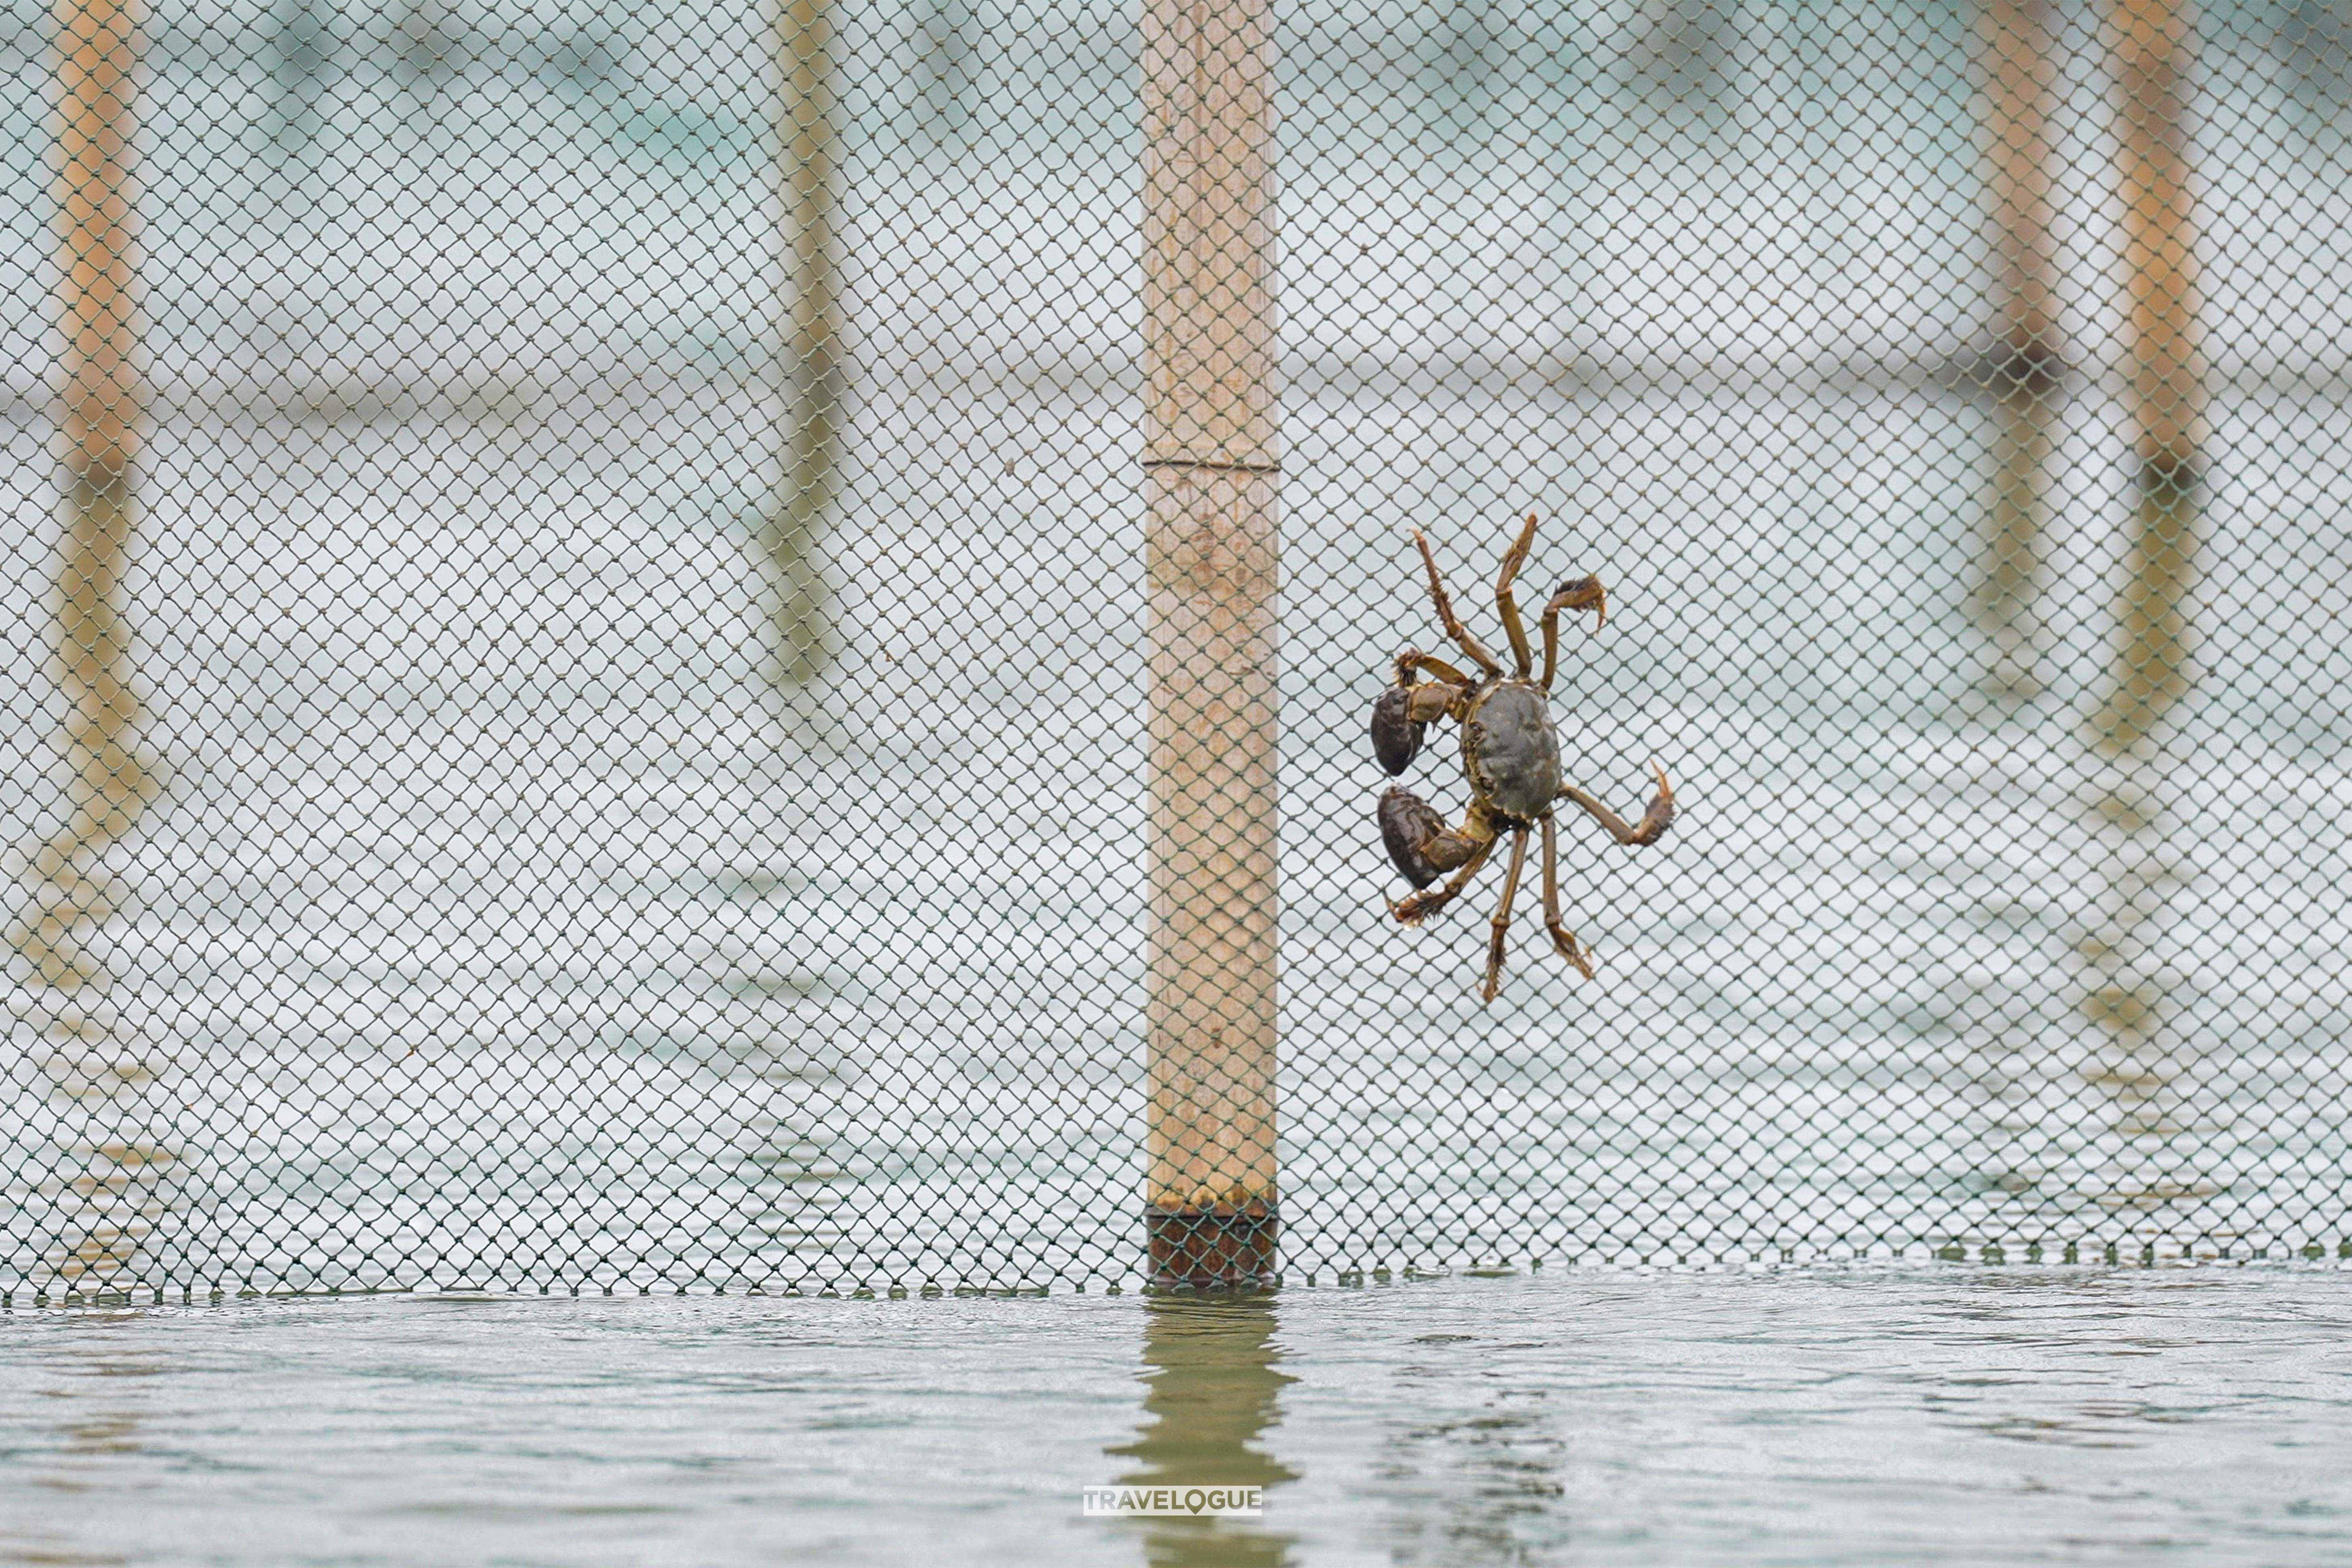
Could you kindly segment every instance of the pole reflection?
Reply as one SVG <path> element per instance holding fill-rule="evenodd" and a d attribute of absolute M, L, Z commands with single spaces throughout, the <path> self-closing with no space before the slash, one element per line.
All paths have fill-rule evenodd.
<path fill-rule="evenodd" d="M 93 1499 L 118 1496 L 138 1486 L 138 1471 L 148 1450 L 143 1433 L 152 1415 L 151 1381 L 164 1375 L 167 1364 L 151 1345 L 151 1324 L 138 1312 L 83 1319 L 88 1333 L 78 1347 L 51 1357 L 21 1391 L 39 1401 L 40 1415 L 26 1408 L 21 1424 L 12 1431 L 16 1506 L 0 1520 L 0 1563 L 101 1567 L 131 1562 L 131 1556 L 91 1547 L 87 1523 L 93 1515 Z"/>
<path fill-rule="evenodd" d="M 1295 1379 L 1280 1371 L 1274 1301 L 1267 1294 L 1225 1298 L 1155 1297 L 1148 1303 L 1143 1349 L 1146 1421 L 1134 1442 L 1108 1451 L 1137 1462 L 1118 1482 L 1137 1486 L 1258 1486 L 1267 1489 L 1268 1513 L 1275 1512 L 1274 1489 L 1297 1476 L 1265 1451 L 1262 1438 L 1279 1418 L 1279 1393 Z M 1267 1529 L 1260 1521 L 1154 1517 L 1139 1521 L 1150 1568 L 1269 1568 L 1293 1561 L 1294 1536 Z"/>

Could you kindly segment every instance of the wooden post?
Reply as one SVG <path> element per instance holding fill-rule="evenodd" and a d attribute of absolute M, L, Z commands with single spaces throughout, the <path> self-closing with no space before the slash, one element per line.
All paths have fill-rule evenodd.
<path fill-rule="evenodd" d="M 1987 372 L 1996 418 L 1982 561 L 1972 597 L 1976 619 L 1992 647 L 1983 685 L 1997 696 L 2023 700 L 2040 691 L 2043 636 L 2039 609 L 2051 431 L 2065 377 L 2064 348 L 2057 327 L 2057 272 L 2050 180 L 2055 58 L 2047 22 L 2048 0 L 1986 0 L 1979 14 L 1988 168 L 1985 190 L 1991 245 L 1999 340 Z"/>
<path fill-rule="evenodd" d="M 156 1077 L 102 995 L 108 977 L 83 941 L 113 913 L 117 900 L 102 858 L 130 831 L 158 786 L 140 748 L 141 716 L 122 592 L 134 531 L 133 490 L 145 392 L 138 371 L 134 163 L 139 0 L 54 0 L 58 158 L 55 195 L 62 388 L 59 426 L 66 481 L 55 612 L 56 673 L 66 706 L 59 741 L 68 766 L 65 822 L 31 859 L 29 899 L 5 937 L 53 995 L 42 1022 L 58 1052 L 48 1062 L 60 1126 L 79 1125 L 68 1151 L 80 1167 L 69 1186 L 79 1197 L 49 1249 L 49 1262 L 70 1301 L 83 1289 L 114 1289 L 139 1279 L 178 1156 L 133 1131 Z"/>
<path fill-rule="evenodd" d="M 2132 367 L 2130 395 L 2139 468 L 2136 524 L 2118 605 L 2115 661 L 2093 731 L 2099 748 L 2116 755 L 2136 749 L 2189 689 L 2189 628 L 2183 604 L 2193 581 L 2205 398 L 2205 368 L 2198 342 L 2196 236 L 2185 123 L 2187 77 L 2194 57 L 2195 30 L 2181 0 L 2115 0 L 2125 284 Z"/>
<path fill-rule="evenodd" d="M 136 745 L 142 717 L 132 681 L 131 647 L 120 595 L 133 531 L 132 488 L 143 397 L 138 371 L 132 174 L 139 17 L 135 0 L 56 0 L 58 168 L 56 186 L 63 389 L 60 429 L 68 482 L 56 607 L 57 671 L 67 707 L 61 740 L 69 767 L 67 823 L 34 857 L 32 903 L 12 927 L 9 939 L 47 984 L 70 992 L 100 978 L 80 955 L 76 933 L 106 919 L 113 903 L 96 859 L 128 833 L 155 785 Z"/>
<path fill-rule="evenodd" d="M 1149 843 L 1147 1224 L 1152 1275 L 1163 1282 L 1241 1283 L 1275 1273 L 1278 1219 L 1276 1152 L 1276 631 L 1277 469 L 1271 186 L 1273 115 L 1270 0 L 1144 0 L 1142 60 L 1146 552 L 1150 799 Z"/>
<path fill-rule="evenodd" d="M 2195 1093 L 2181 1081 L 2194 1051 L 2177 1027 L 2174 893 L 2194 872 L 2177 847 L 2180 826 L 2151 738 L 2190 684 L 2188 593 L 2193 586 L 2207 391 L 2199 332 L 2194 221 L 2185 114 L 2196 37 L 2183 0 L 2114 0 L 2124 280 L 2131 374 L 2127 396 L 2137 460 L 2136 516 L 2116 607 L 2113 662 L 2088 739 L 2104 758 L 2093 833 L 2102 869 L 2099 901 L 2078 945 L 2091 973 L 2082 1009 L 2108 1039 L 2090 1079 L 2113 1099 L 2118 1148 L 2101 1197 L 2126 1210 L 2142 1207 L 2174 1184 L 2176 1113 Z"/>
<path fill-rule="evenodd" d="M 783 0 L 776 57 L 782 79 L 781 155 L 792 298 L 784 358 L 783 471 L 766 521 L 767 546 L 775 574 L 776 678 L 784 685 L 803 686 L 821 671 L 830 656 L 833 639 L 828 589 L 814 556 L 836 484 L 835 459 L 841 386 L 835 242 L 834 99 L 830 0 Z"/>

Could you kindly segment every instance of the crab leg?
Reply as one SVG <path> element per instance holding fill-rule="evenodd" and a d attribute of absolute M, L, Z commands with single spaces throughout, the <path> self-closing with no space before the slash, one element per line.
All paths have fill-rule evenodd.
<path fill-rule="evenodd" d="M 1408 713 L 1414 721 L 1426 723 L 1445 718 L 1454 711 L 1456 704 L 1465 698 L 1470 683 L 1465 681 L 1460 686 L 1433 682 L 1410 688 Z"/>
<path fill-rule="evenodd" d="M 1466 689 L 1476 684 L 1474 679 L 1449 663 L 1408 647 L 1399 654 L 1395 662 L 1395 686 L 1413 685 L 1415 674 L 1426 674 L 1453 686 Z"/>
<path fill-rule="evenodd" d="M 1589 952 L 1565 926 L 1560 906 L 1558 875 L 1557 831 L 1554 815 L 1548 812 L 1541 821 L 1542 893 L 1546 924 L 1558 952 L 1589 980 L 1595 974 Z"/>
<path fill-rule="evenodd" d="M 1541 689 L 1548 693 L 1551 690 L 1557 664 L 1559 615 L 1564 610 L 1597 609 L 1596 632 L 1605 622 L 1607 608 L 1605 593 L 1598 579 L 1589 576 L 1564 584 L 1545 606 L 1541 618 L 1544 658 Z"/>
<path fill-rule="evenodd" d="M 1591 814 L 1621 845 L 1648 845 L 1657 841 L 1673 819 L 1675 809 L 1673 791 L 1662 768 L 1653 761 L 1652 767 L 1659 786 L 1639 824 L 1629 825 L 1593 796 L 1571 784 L 1561 784 L 1559 796 L 1571 801 Z"/>
<path fill-rule="evenodd" d="M 1483 867 L 1491 853 L 1497 839 L 1490 834 L 1475 849 L 1452 879 L 1436 889 L 1417 892 L 1390 906 L 1391 913 L 1401 924 L 1416 925 L 1448 904 L 1460 895 L 1471 879 Z M 1477 822 L 1475 816 L 1461 835 L 1449 837 L 1467 837 Z"/>
<path fill-rule="evenodd" d="M 1494 677 L 1502 674 L 1502 668 L 1490 653 L 1470 634 L 1456 616 L 1442 582 L 1433 552 L 1424 535 L 1416 529 L 1412 536 L 1425 564 L 1430 587 L 1437 612 L 1445 630 L 1487 677 Z"/>
<path fill-rule="evenodd" d="M 1514 847 L 1499 904 L 1492 920 L 1488 962 L 1482 1000 L 1490 1003 L 1498 992 L 1507 934 L 1510 923 L 1513 905 L 1529 847 L 1529 829 L 1523 826 L 1516 829 Z"/>
<path fill-rule="evenodd" d="M 1532 651 L 1517 607 L 1512 586 L 1517 574 L 1529 556 L 1538 524 L 1537 513 L 1530 512 L 1517 539 L 1505 557 L 1496 586 L 1496 597 L 1501 619 L 1516 660 L 1516 676 L 1523 680 L 1532 673 Z"/>

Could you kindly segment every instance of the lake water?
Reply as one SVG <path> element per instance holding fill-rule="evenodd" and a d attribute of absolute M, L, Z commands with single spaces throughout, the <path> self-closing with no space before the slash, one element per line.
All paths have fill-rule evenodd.
<path fill-rule="evenodd" d="M 1990 1269 L 1951 1268 L 1687 1274 L 1560 1270 L 1226 1300 L 1111 1296 L 891 1301 L 446 1296 L 234 1302 L 214 1307 L 15 1311 L 0 1316 L 0 1562 L 52 1564 L 559 1564 L 907 1563 L 1394 1564 L 2281 1563 L 2352 1559 L 2352 1291 L 2333 1268 Z M 1265 1486 L 1261 1520 L 1215 1522 L 1082 1520 L 1079 1488 L 1121 1480 Z"/>

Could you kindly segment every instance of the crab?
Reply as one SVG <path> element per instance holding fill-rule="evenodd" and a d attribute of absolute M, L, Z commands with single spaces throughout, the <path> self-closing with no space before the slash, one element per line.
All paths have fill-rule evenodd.
<path fill-rule="evenodd" d="M 1398 922 L 1415 926 L 1458 898 L 1507 831 L 1515 840 L 1499 906 L 1493 916 L 1483 1001 L 1497 995 L 1510 918 L 1534 830 L 1541 828 L 1544 917 L 1555 951 L 1588 980 L 1594 974 L 1591 953 L 1564 924 L 1559 902 L 1555 805 L 1565 799 L 1589 814 L 1622 846 L 1653 845 L 1664 835 L 1675 816 L 1675 797 L 1664 771 L 1652 761 L 1657 790 L 1639 821 L 1629 824 L 1587 791 L 1563 781 L 1549 696 L 1558 664 L 1559 621 L 1562 612 L 1596 611 L 1595 632 L 1606 624 L 1607 600 L 1600 581 L 1589 576 L 1565 582 L 1545 605 L 1539 619 L 1543 655 L 1540 679 L 1534 677 L 1533 653 L 1512 588 L 1533 546 L 1538 519 L 1532 512 L 1503 561 L 1496 595 L 1515 668 L 1510 672 L 1463 626 L 1453 608 L 1428 541 L 1418 530 L 1412 535 L 1426 569 L 1430 592 L 1444 631 L 1480 672 L 1475 677 L 1412 647 L 1396 656 L 1393 683 L 1373 703 L 1370 733 L 1376 758 L 1387 775 L 1399 776 L 1419 753 L 1429 724 L 1448 718 L 1462 726 L 1462 759 L 1472 798 L 1461 827 L 1450 829 L 1435 808 L 1400 785 L 1381 797 L 1377 816 L 1391 859 L 1417 891 L 1389 907 Z"/>

